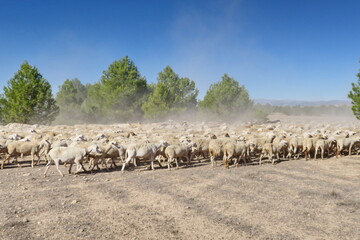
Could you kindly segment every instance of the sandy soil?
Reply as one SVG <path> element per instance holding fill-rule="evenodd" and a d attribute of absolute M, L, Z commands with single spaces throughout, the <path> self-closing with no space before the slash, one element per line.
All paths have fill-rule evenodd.
<path fill-rule="evenodd" d="M 360 157 L 345 157 L 315 161 L 296 160 L 280 162 L 276 165 L 266 164 L 262 166 L 255 165 L 226 169 L 221 166 L 212 169 L 207 160 L 176 170 L 158 169 L 151 171 L 142 166 L 121 174 L 119 169 L 109 172 L 103 171 L 91 174 L 69 175 L 61 178 L 53 165 L 47 178 L 43 178 L 44 166 L 39 166 L 32 169 L 25 163 L 23 168 L 9 167 L 0 171 L 0 239 L 360 239 Z"/>

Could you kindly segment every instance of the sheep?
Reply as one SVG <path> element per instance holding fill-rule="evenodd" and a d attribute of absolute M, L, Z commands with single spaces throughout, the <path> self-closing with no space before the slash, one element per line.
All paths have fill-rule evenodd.
<path fill-rule="evenodd" d="M 116 167 L 115 160 L 116 158 L 120 157 L 120 161 L 124 161 L 125 151 L 124 147 L 120 146 L 116 141 L 113 141 L 109 143 L 104 145 L 99 145 L 103 153 L 101 156 L 102 164 L 104 164 L 106 169 L 107 170 L 108 170 L 107 163 L 105 160 L 105 158 L 110 158 L 112 161 L 110 168 L 111 167 L 113 166 Z M 92 159 L 94 160 L 90 161 L 89 168 L 91 170 L 93 170 L 95 166 L 96 166 L 98 170 L 100 169 L 98 165 L 98 158 L 94 158 Z"/>
<path fill-rule="evenodd" d="M 70 146 L 84 148 L 82 149 L 86 149 L 92 145 L 95 145 L 99 147 L 101 146 L 101 144 L 97 142 L 78 141 L 76 142 L 72 142 L 70 145 Z M 87 157 L 86 159 L 92 167 L 93 163 L 96 165 L 97 165 L 98 159 L 102 158 L 101 157 L 98 153 L 93 151 L 93 152 L 88 153 L 86 157 Z"/>
<path fill-rule="evenodd" d="M 16 134 L 13 134 L 9 136 L 8 137 L 9 140 L 14 140 L 15 141 L 23 139 L 22 138 L 19 134 L 15 133 Z"/>
<path fill-rule="evenodd" d="M 318 149 L 321 149 L 321 159 L 324 159 L 324 152 L 327 151 L 327 159 L 329 156 L 329 144 L 327 139 L 318 139 L 317 141 L 316 139 L 315 146 L 315 150 L 314 159 L 318 158 L 317 157 Z"/>
<path fill-rule="evenodd" d="M 287 158 L 291 159 L 292 154 L 294 155 L 294 159 L 298 159 L 303 149 L 303 142 L 304 142 L 303 138 L 297 137 L 291 137 L 289 141 L 289 145 Z"/>
<path fill-rule="evenodd" d="M 351 156 L 352 152 L 352 147 L 360 143 L 360 138 L 358 137 L 351 137 L 347 138 L 338 138 L 337 141 L 337 157 L 343 150 L 348 149 L 348 155 Z"/>
<path fill-rule="evenodd" d="M 208 157 L 209 153 L 209 145 L 210 139 L 206 138 L 197 138 L 192 141 L 197 145 L 197 150 L 196 157 L 198 158 L 198 162 L 200 162 L 200 158 L 199 160 L 200 155 L 204 158 Z"/>
<path fill-rule="evenodd" d="M 238 143 L 232 142 L 228 142 L 224 144 L 224 154 L 223 161 L 224 159 L 225 168 L 229 168 L 229 160 L 233 157 L 237 157 L 234 164 L 236 168 L 237 166 L 238 168 L 238 162 L 240 162 L 241 158 L 245 158 L 244 159 L 245 166 L 247 164 L 246 161 L 246 157 L 248 150 L 248 145 L 247 145 L 243 142 L 236 142 Z"/>
<path fill-rule="evenodd" d="M 315 147 L 315 143 L 316 139 L 311 137 L 312 138 L 308 137 L 303 139 L 303 152 L 305 156 L 305 158 L 307 161 L 310 157 L 311 159 L 310 151 L 313 151 Z"/>
<path fill-rule="evenodd" d="M 235 142 L 235 141 L 236 140 L 227 138 L 225 139 L 211 139 L 209 143 L 209 152 L 211 164 L 212 168 L 216 166 L 216 160 L 215 162 L 216 157 L 223 157 L 224 151 L 224 144 L 225 144 L 232 141 Z"/>
<path fill-rule="evenodd" d="M 70 163 L 69 172 L 70 175 L 71 173 L 71 169 L 73 164 L 75 163 L 77 167 L 75 174 L 79 173 L 82 168 L 86 173 L 86 171 L 84 167 L 83 168 L 82 162 L 83 158 L 92 153 L 101 154 L 102 154 L 102 150 L 96 145 L 92 145 L 85 149 L 84 148 L 69 146 L 71 147 L 56 147 L 51 149 L 48 154 L 50 161 L 47 163 L 45 172 L 44 173 L 45 178 L 53 160 L 55 164 L 58 171 L 63 178 L 65 176 L 64 175 L 59 168 L 60 161 L 61 162 L 66 163 Z"/>
<path fill-rule="evenodd" d="M 151 169 L 154 170 L 154 167 L 153 162 L 159 149 L 164 148 L 168 146 L 168 143 L 165 141 L 161 141 L 160 143 L 156 144 L 138 144 L 132 145 L 127 147 L 126 152 L 126 159 L 122 166 L 121 170 L 123 174 L 126 164 L 128 164 L 132 159 L 139 158 L 149 158 L 151 163 Z M 159 161 L 158 161 L 159 164 L 161 168 L 161 165 Z"/>
<path fill-rule="evenodd" d="M 283 153 L 283 158 L 287 157 L 286 156 L 287 151 L 286 153 L 287 149 L 288 151 L 288 145 L 289 147 L 288 141 L 287 141 L 283 139 L 282 140 L 274 142 L 273 145 L 273 151 L 279 161 L 280 157 L 279 156 L 280 153 Z"/>
<path fill-rule="evenodd" d="M 274 157 L 274 153 L 273 144 L 271 143 L 265 143 L 263 146 L 259 161 L 259 165 L 262 165 L 262 158 L 265 156 L 269 158 L 269 160 L 273 163 L 271 164 L 275 164 L 275 161 L 273 157 Z"/>
<path fill-rule="evenodd" d="M 69 140 L 59 139 L 61 140 L 57 140 L 52 143 L 52 147 L 66 147 L 71 145 L 73 143 L 71 142 L 73 141 Z"/>
<path fill-rule="evenodd" d="M 170 171 L 171 167 L 171 162 L 173 162 L 175 160 L 177 170 L 179 168 L 178 159 L 176 158 L 180 158 L 183 157 L 187 159 L 187 167 L 193 157 L 196 150 L 196 144 L 187 144 L 179 143 L 181 144 L 170 145 L 167 147 L 166 148 L 164 152 L 168 161 L 168 168 Z"/>
<path fill-rule="evenodd" d="M 45 141 L 38 142 L 34 141 L 30 142 L 31 141 L 22 141 L 18 140 L 20 141 L 15 141 L 8 144 L 7 147 L 8 152 L 7 156 L 3 159 L 1 166 L 1 169 L 5 168 L 4 167 L 5 162 L 9 160 L 10 157 L 14 157 L 15 161 L 20 168 L 21 164 L 17 161 L 17 159 L 20 154 L 22 161 L 24 155 L 31 155 L 31 167 L 34 167 L 34 156 L 35 154 L 38 158 L 38 162 L 39 161 L 42 148 L 45 146 Z"/>
<path fill-rule="evenodd" d="M 7 151 L 7 146 L 9 142 L 9 140 L 5 139 L 0 139 L 0 154 L 2 157 L 3 159 L 3 155 L 6 155 Z"/>
<path fill-rule="evenodd" d="M 266 143 L 272 143 L 276 136 L 272 134 L 269 134 L 265 137 L 255 137 L 249 138 L 248 142 L 253 144 L 253 145 L 257 147 L 255 148 L 261 149 L 262 146 Z"/>
<path fill-rule="evenodd" d="M 74 142 L 78 142 L 87 141 L 87 139 L 84 135 L 80 134 L 77 134 L 74 138 L 70 139 Z"/>

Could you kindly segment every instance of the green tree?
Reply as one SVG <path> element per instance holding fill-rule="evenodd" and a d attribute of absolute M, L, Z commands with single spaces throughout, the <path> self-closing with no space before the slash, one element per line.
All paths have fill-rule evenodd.
<path fill-rule="evenodd" d="M 127 56 L 114 62 L 104 71 L 100 81 L 94 85 L 88 86 L 88 97 L 84 102 L 82 108 L 93 120 L 107 120 L 112 122 L 116 121 L 136 119 L 141 117 L 143 113 L 142 114 L 141 106 L 146 99 L 148 94 L 146 79 L 140 75 L 140 73 L 132 60 L 130 60 Z"/>
<path fill-rule="evenodd" d="M 357 119 L 359 119 L 360 121 L 360 71 L 357 75 L 358 79 L 357 83 L 352 83 L 352 90 L 349 92 L 348 96 L 352 101 L 352 110 Z"/>
<path fill-rule="evenodd" d="M 60 109 L 60 113 L 56 120 L 56 123 L 62 123 L 60 124 L 69 123 L 73 124 L 75 123 L 79 123 L 83 122 L 84 115 L 81 111 L 81 106 L 86 98 L 87 94 L 87 90 L 85 86 L 81 82 L 79 79 L 76 78 L 72 80 L 67 79 L 60 87 L 59 85 L 59 90 L 56 96 L 56 102 Z"/>
<path fill-rule="evenodd" d="M 226 74 L 224 74 L 221 81 L 211 84 L 203 100 L 199 102 L 199 107 L 201 111 L 215 115 L 223 119 L 229 119 L 233 118 L 238 117 L 243 113 L 248 110 L 252 107 L 253 103 L 249 96 L 248 92 L 245 87 L 240 85 L 236 80 L 230 77 Z"/>
<path fill-rule="evenodd" d="M 143 104 L 142 108 L 144 112 L 146 118 L 153 119 L 157 119 L 172 114 L 176 114 L 196 108 L 197 100 L 198 90 L 195 86 L 195 82 L 187 78 L 180 78 L 168 65 L 163 71 L 158 74 L 157 83 L 154 87 L 148 99 L 148 101 Z"/>
<path fill-rule="evenodd" d="M 36 67 L 30 65 L 26 61 L 21 64 L 20 68 L 11 79 L 7 82 L 7 86 L 4 86 L 4 94 L 1 100 L 3 121 L 6 123 L 14 122 L 32 124 L 49 124 L 54 120 L 59 111 L 58 107 L 55 103 L 51 90 L 51 86 L 47 80 L 41 75 Z"/>
<path fill-rule="evenodd" d="M 3 110 L 5 104 L 5 100 L 3 96 L 1 94 L 0 96 L 0 124 L 4 123 Z"/>

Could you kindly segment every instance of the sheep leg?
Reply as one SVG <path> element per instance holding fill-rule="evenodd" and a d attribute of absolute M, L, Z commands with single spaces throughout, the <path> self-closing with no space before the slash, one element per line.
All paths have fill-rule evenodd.
<path fill-rule="evenodd" d="M 152 156 L 150 160 L 151 162 L 151 169 L 154 170 L 154 158 Z"/>
<path fill-rule="evenodd" d="M 273 165 L 275 164 L 275 159 L 273 158 L 273 154 L 269 154 L 269 161 L 270 159 Z"/>
<path fill-rule="evenodd" d="M 17 165 L 17 166 L 21 168 L 22 167 L 20 163 L 19 164 L 17 157 L 18 159 L 18 155 L 15 155 L 14 157 L 14 161 Z"/>
<path fill-rule="evenodd" d="M 108 168 L 106 160 L 103 158 L 101 158 L 102 166 L 105 166 L 106 171 L 109 171 L 109 168 Z"/>
<path fill-rule="evenodd" d="M 2 170 L 4 168 L 5 160 L 6 162 L 6 158 L 5 156 L 2 160 L 1 167 Z"/>
<path fill-rule="evenodd" d="M 31 153 L 31 167 L 34 168 L 34 155 L 35 154 Z M 22 157 L 23 159 L 23 154 L 21 155 Z"/>
<path fill-rule="evenodd" d="M 300 148 L 298 152 L 297 150 L 299 149 L 295 148 L 294 148 L 293 152 L 294 156 L 294 160 L 298 159 L 300 156 L 301 150 Z"/>
<path fill-rule="evenodd" d="M 47 163 L 48 162 L 50 161 L 50 157 L 46 152 L 44 156 L 44 157 Z"/>
<path fill-rule="evenodd" d="M 211 166 L 214 167 L 216 166 L 215 156 L 210 155 L 212 156 L 210 156 Z"/>
<path fill-rule="evenodd" d="M 293 149 L 289 148 L 288 153 L 286 157 L 286 159 L 289 159 L 290 161 L 292 154 L 292 150 Z"/>
<path fill-rule="evenodd" d="M 111 160 L 111 163 L 109 168 L 114 168 L 114 160 L 115 159 L 111 158 L 107 160 L 103 160 L 106 161 L 106 164 L 110 163 Z"/>
<path fill-rule="evenodd" d="M 39 153 L 36 153 L 36 155 L 38 158 L 37 163 L 36 161 L 35 165 L 39 165 L 41 160 L 40 157 Z"/>
<path fill-rule="evenodd" d="M 156 159 L 160 167 L 161 168 L 162 168 L 162 164 L 161 166 L 160 158 L 159 160 L 158 158 Z"/>
<path fill-rule="evenodd" d="M 75 173 L 73 174 L 78 174 L 82 168 L 80 164 L 81 163 L 76 163 L 76 169 L 77 169 Z"/>
<path fill-rule="evenodd" d="M 234 166 L 234 167 L 238 167 L 239 163 L 240 165 L 242 154 L 241 154 L 237 157 L 235 157 Z"/>
<path fill-rule="evenodd" d="M 97 171 L 100 171 L 99 163 L 99 159 L 96 157 L 94 157 L 93 160 L 95 167 L 96 165 Z"/>
<path fill-rule="evenodd" d="M 224 152 L 223 160 L 225 168 L 229 168 L 228 165 L 228 160 L 226 155 Z"/>
<path fill-rule="evenodd" d="M 329 158 L 330 150 L 330 148 L 327 148 L 327 158 Z"/>
<path fill-rule="evenodd" d="M 10 154 L 7 154 L 5 158 L 4 157 L 1 165 L 1 169 L 5 168 L 4 167 L 5 162 L 8 161 L 9 163 Z"/>
<path fill-rule="evenodd" d="M 172 170 L 171 169 L 170 163 L 174 160 L 170 157 L 168 157 L 168 170 Z"/>
<path fill-rule="evenodd" d="M 83 164 L 80 160 L 81 169 L 85 172 L 87 172 L 87 171 L 83 165 Z"/>
<path fill-rule="evenodd" d="M 349 148 L 349 152 L 348 156 L 351 156 L 351 152 L 352 150 L 353 144 L 350 144 Z"/>
<path fill-rule="evenodd" d="M 61 171 L 59 167 L 59 160 L 57 159 L 55 160 L 54 160 L 56 167 L 61 176 L 64 177 L 64 175 Z M 71 169 L 71 164 L 70 167 Z"/>
<path fill-rule="evenodd" d="M 247 155 L 250 162 L 251 160 L 251 152 L 249 148 L 247 151 Z"/>
<path fill-rule="evenodd" d="M 263 153 L 261 153 L 259 161 L 259 165 L 263 165 L 262 164 Z"/>
<path fill-rule="evenodd" d="M 243 159 L 245 167 L 246 165 L 247 167 L 246 153 L 247 152 L 243 152 L 239 157 L 239 163 L 242 157 Z"/>
<path fill-rule="evenodd" d="M 242 154 L 240 154 L 236 159 L 235 157 L 234 166 L 237 167 L 238 167 L 239 163 L 240 163 Z"/>
<path fill-rule="evenodd" d="M 294 159 L 298 159 L 300 155 L 300 152 L 298 153 L 297 148 L 298 147 L 294 147 L 293 152 L 294 150 Z M 299 154 L 297 156 L 296 158 L 296 153 L 297 153 Z"/>
<path fill-rule="evenodd" d="M 91 160 L 89 163 L 89 167 L 88 165 L 90 171 L 92 172 L 95 166 L 93 162 Z"/>
<path fill-rule="evenodd" d="M 44 176 L 45 178 L 48 171 L 49 167 L 50 168 L 52 161 L 51 160 L 47 162 L 49 163 L 46 164 L 46 169 L 44 173 Z"/>
<path fill-rule="evenodd" d="M 109 159 L 112 161 L 110 167 L 111 168 L 116 168 L 117 166 L 115 162 L 115 159 L 113 158 Z"/>
<path fill-rule="evenodd" d="M 71 161 L 68 171 L 68 173 L 71 174 L 71 171 L 73 164 Z"/>
<path fill-rule="evenodd" d="M 117 168 L 117 166 L 114 158 L 112 158 L 112 163 L 114 168 Z"/>
<path fill-rule="evenodd" d="M 251 162 L 251 158 L 249 153 L 247 152 L 243 153 L 245 154 L 245 159 L 249 161 L 247 162 Z"/>
<path fill-rule="evenodd" d="M 127 164 L 131 161 L 131 156 L 129 156 L 125 161 L 122 166 L 121 172 L 122 171 L 123 173 L 126 165 Z"/>
<path fill-rule="evenodd" d="M 318 148 L 315 149 L 314 159 L 318 158 L 317 157 L 317 154 Z"/>
<path fill-rule="evenodd" d="M 187 156 L 186 155 L 187 161 L 186 167 L 188 167 L 190 163 L 190 158 L 191 157 Z"/>
<path fill-rule="evenodd" d="M 81 162 L 79 161 L 82 159 L 76 158 L 74 161 L 75 165 L 76 163 L 77 169 L 75 173 L 76 174 L 78 174 L 82 169 L 86 171 L 83 166 Z"/>
<path fill-rule="evenodd" d="M 91 172 L 95 167 L 94 160 L 92 159 L 90 159 L 89 163 L 89 167 L 88 165 L 89 169 L 91 169 Z"/>
<path fill-rule="evenodd" d="M 338 145 L 336 153 L 336 157 L 339 157 L 340 154 L 341 156 L 342 146 Z"/>
<path fill-rule="evenodd" d="M 178 158 L 173 158 L 175 159 L 176 169 L 179 169 Z"/>
<path fill-rule="evenodd" d="M 323 161 L 324 157 L 324 147 L 321 147 L 321 158 Z"/>
<path fill-rule="evenodd" d="M 290 155 L 289 158 L 290 161 L 292 154 L 294 157 L 294 161 L 296 158 L 297 148 L 293 146 L 291 150 L 291 152 L 290 150 L 288 155 Z"/>

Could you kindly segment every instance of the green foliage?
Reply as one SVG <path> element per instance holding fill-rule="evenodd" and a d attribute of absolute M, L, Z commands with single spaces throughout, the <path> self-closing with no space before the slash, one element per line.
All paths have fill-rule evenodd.
<path fill-rule="evenodd" d="M 4 107 L 6 102 L 3 96 L 4 95 L 0 95 L 0 124 L 4 123 L 4 116 L 3 109 Z"/>
<path fill-rule="evenodd" d="M 151 119 L 160 119 L 165 116 L 174 115 L 193 109 L 195 109 L 197 102 L 198 88 L 197 90 L 195 86 L 195 82 L 187 78 L 180 78 L 168 65 L 163 71 L 158 74 L 158 81 L 156 85 L 151 87 L 152 90 L 147 102 L 144 103 L 142 107 L 146 118 Z"/>
<path fill-rule="evenodd" d="M 357 75 L 358 79 L 358 82 L 356 83 L 352 83 L 352 89 L 349 93 L 348 96 L 352 101 L 352 109 L 353 113 L 356 117 L 356 118 L 360 120 L 360 71 Z"/>
<path fill-rule="evenodd" d="M 20 67 L 20 69 L 15 73 L 14 77 L 9 80 L 4 88 L 4 94 L 1 98 L 0 105 L 2 105 L 1 113 L 3 117 L 3 123 L 9 123 L 14 122 L 32 124 L 38 123 L 39 124 L 49 124 L 54 120 L 60 109 L 56 105 L 51 91 L 51 87 L 48 81 L 39 73 L 37 68 L 30 65 L 25 61 Z"/>
<path fill-rule="evenodd" d="M 203 100 L 199 102 L 199 107 L 201 111 L 210 113 L 215 115 L 223 119 L 230 119 L 238 117 L 252 107 L 253 103 L 249 96 L 248 92 L 245 87 L 240 85 L 236 80 L 230 77 L 225 73 L 221 81 L 211 85 L 210 86 Z"/>
<path fill-rule="evenodd" d="M 84 121 L 84 115 L 81 111 L 81 106 L 87 96 L 87 90 L 85 86 L 81 82 L 81 81 L 76 78 L 72 80 L 67 79 L 60 87 L 59 85 L 59 90 L 56 96 L 56 102 L 60 109 L 60 113 L 56 120 L 56 124 L 62 124 L 66 123 L 69 124 L 80 123 Z"/>
<path fill-rule="evenodd" d="M 268 119 L 269 112 L 268 114 L 267 110 L 259 108 L 254 108 L 252 112 L 252 119 L 262 122 L 267 121 Z"/>
<path fill-rule="evenodd" d="M 114 62 L 104 71 L 100 81 L 93 85 L 88 85 L 87 98 L 83 104 L 82 109 L 88 116 L 88 117 L 94 121 L 106 120 L 112 122 L 124 121 L 141 118 L 142 114 L 141 107 L 147 97 L 149 91 L 147 86 L 146 79 L 140 75 L 140 73 L 134 63 L 127 56 Z"/>

